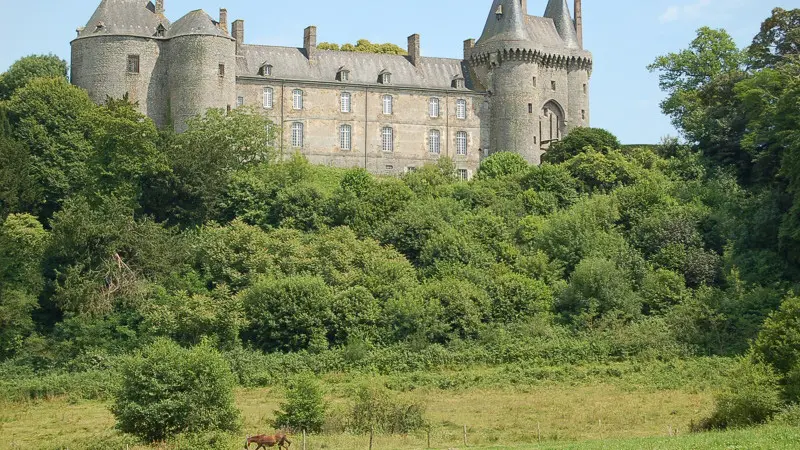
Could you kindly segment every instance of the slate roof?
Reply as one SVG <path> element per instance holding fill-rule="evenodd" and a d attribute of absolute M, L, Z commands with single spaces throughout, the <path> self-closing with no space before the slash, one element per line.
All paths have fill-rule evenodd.
<path fill-rule="evenodd" d="M 78 33 L 78 37 L 84 37 L 102 35 L 127 35 L 147 37 L 155 36 L 159 23 L 169 28 L 169 20 L 162 14 L 157 14 L 153 2 L 146 0 L 102 0 L 100 4 L 88 22 L 85 28 Z"/>
<path fill-rule="evenodd" d="M 349 83 L 377 84 L 379 74 L 385 70 L 392 74 L 392 86 L 398 86 L 440 89 L 451 89 L 454 76 L 464 76 L 467 89 L 471 86 L 468 70 L 460 59 L 434 58 L 422 57 L 417 68 L 413 65 L 408 57 L 400 55 L 377 54 L 324 50 L 316 50 L 313 63 L 309 61 L 304 49 L 300 48 L 256 45 L 243 45 L 237 65 L 237 76 L 257 76 L 261 65 L 268 64 L 273 66 L 271 78 L 334 82 L 338 71 L 343 67 L 350 71 Z"/>
<path fill-rule="evenodd" d="M 566 0 L 550 0 L 545 13 L 545 17 L 530 16 L 523 9 L 521 3 L 517 0 L 494 0 L 483 32 L 476 44 L 476 52 L 487 53 L 513 48 L 535 50 L 544 53 L 587 56 L 590 54 L 580 49 L 574 24 L 569 12 Z"/>
<path fill-rule="evenodd" d="M 227 33 L 218 26 L 218 22 L 213 19 L 204 11 L 199 9 L 190 12 L 178 20 L 167 29 L 166 38 L 172 38 L 185 35 L 209 35 L 214 36 L 229 37 Z"/>

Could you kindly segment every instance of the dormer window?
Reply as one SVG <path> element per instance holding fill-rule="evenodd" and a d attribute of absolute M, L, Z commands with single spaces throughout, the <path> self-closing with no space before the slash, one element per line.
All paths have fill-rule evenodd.
<path fill-rule="evenodd" d="M 452 80 L 451 84 L 452 88 L 457 89 L 464 89 L 465 85 L 465 81 L 464 77 L 460 75 L 456 75 Z"/>
<path fill-rule="evenodd" d="M 262 64 L 259 70 L 259 75 L 262 76 L 271 76 L 272 72 L 273 66 L 267 63 L 263 63 L 265 64 Z"/>
<path fill-rule="evenodd" d="M 499 5 L 496 11 L 495 10 L 495 14 L 497 18 L 497 20 L 500 20 L 502 18 L 503 12 L 503 4 Z"/>
<path fill-rule="evenodd" d="M 379 74 L 378 81 L 381 84 L 391 84 L 392 80 L 392 74 L 385 70 Z"/>
<path fill-rule="evenodd" d="M 156 30 L 155 36 L 158 37 L 164 37 L 166 33 L 166 28 L 162 25 L 164 24 L 159 24 Z"/>
<path fill-rule="evenodd" d="M 349 81 L 350 77 L 350 72 L 347 68 L 341 67 L 337 72 L 336 76 L 336 80 L 341 82 L 345 82 Z"/>
<path fill-rule="evenodd" d="M 97 32 L 101 30 L 105 27 L 104 22 L 101 21 L 96 24 L 96 27 L 95 32 Z"/>

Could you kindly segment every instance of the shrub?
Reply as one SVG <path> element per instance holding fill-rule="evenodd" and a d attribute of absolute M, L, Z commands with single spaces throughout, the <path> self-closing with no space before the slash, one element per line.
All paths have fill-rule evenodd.
<path fill-rule="evenodd" d="M 565 161 L 582 152 L 589 146 L 596 151 L 605 153 L 609 150 L 614 150 L 619 149 L 621 145 L 617 137 L 611 133 L 603 129 L 597 128 L 585 128 L 581 127 L 573 130 L 561 141 L 553 145 L 543 157 L 544 161 L 555 164 Z"/>
<path fill-rule="evenodd" d="M 276 413 L 274 427 L 299 431 L 304 430 L 312 433 L 321 432 L 325 421 L 325 414 L 327 406 L 324 400 L 324 393 L 321 385 L 317 379 L 310 375 L 299 375 L 289 383 L 286 402 L 281 404 L 281 410 Z"/>
<path fill-rule="evenodd" d="M 612 262 L 604 259 L 594 258 L 589 258 L 582 261 L 576 268 L 570 279 L 569 285 L 561 294 L 558 300 L 558 309 L 569 316 L 575 321 L 584 322 L 590 327 L 595 320 L 612 313 L 618 314 L 629 318 L 638 316 L 641 310 L 641 300 L 634 292 L 629 277 Z"/>
<path fill-rule="evenodd" d="M 478 171 L 477 178 L 481 180 L 498 178 L 506 176 L 523 174 L 529 168 L 528 164 L 522 156 L 516 153 L 504 152 L 500 152 L 494 154 L 482 162 Z"/>
<path fill-rule="evenodd" d="M 122 368 L 122 384 L 112 408 L 119 429 L 148 440 L 161 440 L 184 432 L 235 431 L 239 425 L 239 413 L 234 404 L 233 390 L 235 381 L 227 362 L 218 352 L 205 343 L 192 349 L 183 349 L 171 341 L 160 339 L 125 361 Z"/>
<path fill-rule="evenodd" d="M 423 428 L 426 423 L 424 417 L 424 406 L 420 403 L 405 401 L 392 395 L 389 390 L 383 387 L 369 386 L 362 386 L 355 393 L 349 429 L 355 432 L 368 432 L 373 428 L 378 432 L 393 434 L 406 434 Z"/>
<path fill-rule="evenodd" d="M 755 352 L 782 374 L 786 374 L 800 362 L 800 297 L 790 297 L 783 302 L 779 310 L 771 315 L 766 321 L 754 345 Z"/>
<path fill-rule="evenodd" d="M 764 423 L 773 417 L 781 408 L 780 390 L 778 384 L 778 378 L 771 367 L 763 363 L 749 359 L 743 358 L 735 368 L 729 379 L 729 384 L 715 396 L 716 408 L 712 416 L 701 423 L 701 428 L 708 429 L 721 429 L 751 426 Z"/>

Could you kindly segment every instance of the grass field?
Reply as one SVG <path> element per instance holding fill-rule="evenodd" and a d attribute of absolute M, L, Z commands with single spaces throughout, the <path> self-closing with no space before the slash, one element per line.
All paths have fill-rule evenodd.
<path fill-rule="evenodd" d="M 800 442 L 800 429 L 772 426 L 728 433 L 688 434 L 689 423 L 707 416 L 713 408 L 712 387 L 720 381 L 708 373 L 721 373 L 715 361 L 695 361 L 685 365 L 653 366 L 642 369 L 618 367 L 594 368 L 571 368 L 569 377 L 561 379 L 522 376 L 523 381 L 511 382 L 505 369 L 479 369 L 457 373 L 427 373 L 387 377 L 335 373 L 324 378 L 329 402 L 329 429 L 339 429 L 350 391 L 365 382 L 391 385 L 406 399 L 423 402 L 427 406 L 426 417 L 431 424 L 431 447 L 439 449 L 463 449 L 463 426 L 467 426 L 468 447 L 500 449 L 685 449 L 708 448 L 738 449 L 795 448 Z M 135 439 L 114 430 L 114 419 L 106 402 L 59 397 L 46 400 L 0 403 L 0 449 L 117 449 L 145 450 L 155 448 L 137 444 Z M 269 424 L 285 394 L 281 387 L 237 390 L 237 404 L 242 413 L 242 432 L 234 436 L 224 437 L 216 449 L 241 449 L 244 435 L 273 432 Z M 369 436 L 332 433 L 308 437 L 307 449 L 348 450 L 368 448 Z M 427 435 L 423 432 L 405 436 L 375 436 L 375 450 L 427 448 Z M 208 448 L 193 443 L 178 448 Z M 510 375 L 516 379 L 521 375 L 515 371 Z M 449 385 L 441 380 L 457 380 Z"/>

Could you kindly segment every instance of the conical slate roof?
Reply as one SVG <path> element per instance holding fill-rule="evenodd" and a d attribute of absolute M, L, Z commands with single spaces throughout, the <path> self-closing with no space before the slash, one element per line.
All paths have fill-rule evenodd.
<path fill-rule="evenodd" d="M 164 15 L 155 12 L 155 7 L 151 1 L 147 0 L 102 0 L 84 29 L 80 31 L 78 37 L 85 37 L 101 35 L 121 35 L 151 37 L 155 35 L 158 27 L 161 23 L 165 27 L 169 27 L 169 22 Z"/>
<path fill-rule="evenodd" d="M 495 0 L 490 11 L 483 33 L 479 41 L 484 44 L 497 41 L 519 41 L 524 42 L 531 41 L 526 31 L 525 22 L 526 12 L 522 10 L 522 6 L 518 0 Z"/>
<path fill-rule="evenodd" d="M 206 35 L 228 37 L 228 34 L 218 26 L 218 22 L 213 19 L 204 11 L 200 9 L 192 11 L 176 21 L 169 29 L 166 36 L 169 38 L 186 35 Z"/>
<path fill-rule="evenodd" d="M 580 47 L 574 22 L 571 16 L 567 0 L 549 0 L 543 17 L 552 19 L 559 34 L 567 48 L 576 49 Z"/>

